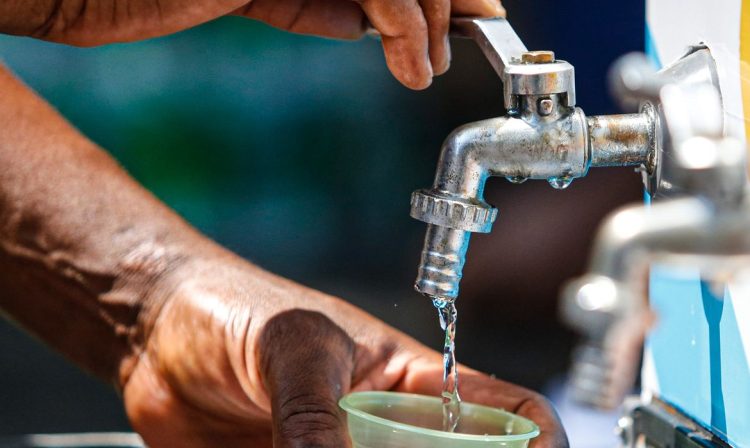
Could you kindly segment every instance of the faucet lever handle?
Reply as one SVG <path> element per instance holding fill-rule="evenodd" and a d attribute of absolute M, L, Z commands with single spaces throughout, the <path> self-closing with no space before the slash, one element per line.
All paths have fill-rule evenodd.
<path fill-rule="evenodd" d="M 555 59 L 554 53 L 550 51 L 529 51 L 506 19 L 501 17 L 486 18 L 472 17 L 451 18 L 450 36 L 469 38 L 475 41 L 503 83 L 504 105 L 507 110 L 514 110 L 519 107 L 518 96 L 533 96 L 561 94 L 563 106 L 573 108 L 576 103 L 574 73 L 574 67 L 565 61 Z M 367 34 L 377 37 L 381 34 L 367 23 Z"/>
<path fill-rule="evenodd" d="M 638 109 L 642 101 L 650 101 L 658 103 L 661 90 L 665 84 L 665 80 L 659 77 L 656 69 L 643 53 L 635 52 L 620 57 L 609 70 L 609 84 L 612 95 L 620 102 L 620 106 L 625 110 Z"/>
<path fill-rule="evenodd" d="M 475 41 L 501 79 L 505 79 L 505 69 L 509 64 L 521 62 L 522 55 L 529 51 L 506 19 L 499 17 L 487 18 L 463 17 L 451 19 L 451 35 L 459 37 L 469 38 Z"/>
<path fill-rule="evenodd" d="M 465 17 L 451 19 L 451 35 L 470 38 L 475 41 L 504 84 L 504 105 L 507 110 L 516 110 L 519 106 L 519 97 L 559 94 L 563 95 L 562 102 L 566 107 L 574 107 L 576 103 L 574 73 L 574 67 L 565 61 L 556 59 L 552 51 L 539 51 L 529 52 L 524 44 L 506 19 L 501 17 L 487 18 Z"/>

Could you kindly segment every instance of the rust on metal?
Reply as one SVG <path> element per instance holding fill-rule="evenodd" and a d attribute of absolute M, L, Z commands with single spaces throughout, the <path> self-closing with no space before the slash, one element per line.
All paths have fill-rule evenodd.
<path fill-rule="evenodd" d="M 551 63 L 555 61 L 555 56 L 554 52 L 550 51 L 530 51 L 522 54 L 522 63 L 537 64 Z"/>

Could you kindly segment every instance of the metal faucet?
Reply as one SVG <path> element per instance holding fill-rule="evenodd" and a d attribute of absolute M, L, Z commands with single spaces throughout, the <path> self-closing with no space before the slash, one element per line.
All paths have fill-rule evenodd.
<path fill-rule="evenodd" d="M 587 337 L 574 356 L 572 382 L 574 397 L 580 401 L 602 408 L 617 407 L 633 385 L 643 340 L 653 319 L 648 306 L 646 282 L 649 264 L 662 261 L 671 266 L 687 266 L 700 269 L 707 277 L 728 279 L 750 264 L 750 197 L 747 193 L 747 170 L 746 147 L 740 140 L 724 135 L 721 96 L 714 82 L 690 83 L 658 76 L 640 59 L 630 56 L 617 67 L 613 79 L 621 96 L 658 103 L 664 131 L 661 147 L 659 194 L 666 195 L 669 199 L 651 204 L 627 207 L 610 215 L 599 230 L 587 274 L 567 286 L 563 293 L 562 316 Z M 709 51 L 696 47 L 688 58 L 705 58 Z"/>
<path fill-rule="evenodd" d="M 565 189 L 575 179 L 586 175 L 590 167 L 629 166 L 641 167 L 648 177 L 653 174 L 655 161 L 657 114 L 653 106 L 647 104 L 637 114 L 587 117 L 576 105 L 574 67 L 567 62 L 556 59 L 552 51 L 528 51 L 507 21 L 501 18 L 483 19 L 463 18 L 452 20 L 452 32 L 475 40 L 503 82 L 505 107 L 508 115 L 463 125 L 453 131 L 444 142 L 432 189 L 414 191 L 411 200 L 411 216 L 428 224 L 415 287 L 417 291 L 433 299 L 453 300 L 457 297 L 471 232 L 489 233 L 498 213 L 497 209 L 486 203 L 483 196 L 485 182 L 492 176 L 501 176 L 516 184 L 532 179 L 545 179 L 556 189 Z"/>

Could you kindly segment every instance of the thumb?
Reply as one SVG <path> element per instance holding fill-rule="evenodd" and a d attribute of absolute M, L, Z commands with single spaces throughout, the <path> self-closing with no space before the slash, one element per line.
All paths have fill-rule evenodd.
<path fill-rule="evenodd" d="M 259 340 L 259 369 L 271 402 L 275 448 L 294 448 L 298 447 L 335 448 L 348 447 L 350 443 L 345 418 L 338 405 L 338 400 L 350 387 L 354 354 L 354 343 L 344 331 L 322 313 L 297 309 L 280 313 L 267 322 Z"/>

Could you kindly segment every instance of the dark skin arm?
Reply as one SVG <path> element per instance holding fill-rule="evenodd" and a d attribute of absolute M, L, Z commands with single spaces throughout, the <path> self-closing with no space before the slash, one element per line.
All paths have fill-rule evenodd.
<path fill-rule="evenodd" d="M 349 390 L 396 390 L 438 395 L 441 384 L 442 356 L 345 302 L 261 270 L 206 239 L 129 177 L 106 153 L 85 138 L 31 91 L 4 70 L 0 74 L 0 124 L 0 260 L 0 307 L 12 318 L 83 367 L 114 384 L 122 393 L 131 423 L 151 447 L 166 447 L 315 446 L 348 447 L 344 418 L 335 404 Z M 465 399 L 517 411 L 539 423 L 543 432 L 533 446 L 547 448 L 568 446 L 552 407 L 539 395 L 464 367 L 462 390 Z"/>
<path fill-rule="evenodd" d="M 397 390 L 437 395 L 441 385 L 442 356 L 343 301 L 280 278 L 251 265 L 202 236 L 130 178 L 107 154 L 76 131 L 57 113 L 5 70 L 0 68 L 0 244 L 0 310 L 81 365 L 121 390 L 127 412 L 134 427 L 152 447 L 317 446 L 336 448 L 349 445 L 344 421 L 335 403 L 349 390 Z M 422 88 L 448 67 L 447 25 L 450 14 L 499 15 L 503 9 L 491 0 L 366 0 L 356 3 L 345 0 L 220 0 L 200 2 L 185 0 L 8 0 L 0 3 L 0 31 L 83 46 L 141 39 L 171 33 L 230 13 L 256 18 L 291 31 L 350 39 L 361 35 L 365 17 L 381 31 L 387 62 L 397 78 L 411 88 Z M 462 391 L 465 399 L 513 410 L 538 422 L 543 432 L 535 448 L 568 446 L 554 411 L 540 395 L 465 368 Z"/>

